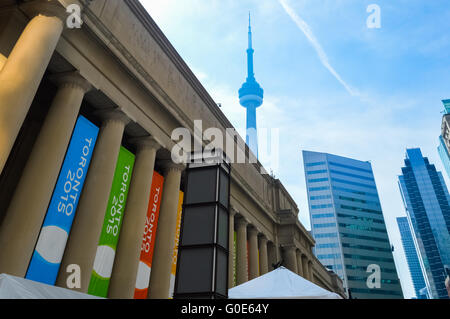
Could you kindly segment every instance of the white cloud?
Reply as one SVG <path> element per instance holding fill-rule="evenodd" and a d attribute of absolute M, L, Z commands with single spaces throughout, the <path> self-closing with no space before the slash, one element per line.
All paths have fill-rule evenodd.
<path fill-rule="evenodd" d="M 316 51 L 321 62 L 324 66 L 344 87 L 352 96 L 358 96 L 360 95 L 357 90 L 353 88 L 347 83 L 343 79 L 331 65 L 329 61 L 328 57 L 317 39 L 309 26 L 288 4 L 286 0 L 279 0 L 279 2 L 283 8 L 290 17 L 304 34 L 313 47 Z"/>

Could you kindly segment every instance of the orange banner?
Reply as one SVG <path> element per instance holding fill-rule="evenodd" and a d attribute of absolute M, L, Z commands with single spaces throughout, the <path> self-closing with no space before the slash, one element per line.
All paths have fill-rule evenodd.
<path fill-rule="evenodd" d="M 146 217 L 140 259 L 136 283 L 136 287 L 134 297 L 136 299 L 146 299 L 147 297 L 154 249 L 157 226 L 162 195 L 164 178 L 156 172 L 154 172 L 153 176 L 147 216 Z"/>

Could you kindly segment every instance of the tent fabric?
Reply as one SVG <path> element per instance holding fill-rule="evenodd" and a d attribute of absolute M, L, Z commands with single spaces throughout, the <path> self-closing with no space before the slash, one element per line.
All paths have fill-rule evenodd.
<path fill-rule="evenodd" d="M 0 274 L 0 299 L 104 299 L 98 297 L 81 293 L 60 287 L 52 286 L 29 280 L 5 274 Z"/>
<path fill-rule="evenodd" d="M 228 295 L 230 299 L 342 299 L 342 297 L 337 294 L 324 289 L 283 267 L 280 267 L 268 273 L 229 290 Z"/>

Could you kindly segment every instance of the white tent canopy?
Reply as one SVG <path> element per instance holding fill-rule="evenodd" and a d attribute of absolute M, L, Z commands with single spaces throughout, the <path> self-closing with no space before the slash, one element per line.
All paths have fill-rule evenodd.
<path fill-rule="evenodd" d="M 4 274 L 0 274 L 0 299 L 101 299 L 101 298 L 54 286 L 52 286 L 29 280 Z"/>
<path fill-rule="evenodd" d="M 331 292 L 320 287 L 287 269 L 284 267 L 279 267 L 279 268 L 257 278 L 229 290 L 228 294 L 230 299 L 343 299 L 337 294 Z"/>

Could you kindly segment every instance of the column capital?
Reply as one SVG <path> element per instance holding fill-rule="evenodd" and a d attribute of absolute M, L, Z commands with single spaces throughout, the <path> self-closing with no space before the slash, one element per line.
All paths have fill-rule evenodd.
<path fill-rule="evenodd" d="M 248 229 L 248 232 L 249 236 L 258 236 L 259 232 L 257 228 L 252 225 L 250 225 Z"/>
<path fill-rule="evenodd" d="M 234 205 L 230 204 L 229 214 L 235 217 L 237 216 L 235 215 L 238 215 L 242 217 L 242 214 L 240 212 Z"/>
<path fill-rule="evenodd" d="M 261 244 L 267 244 L 268 240 L 266 236 L 265 235 L 261 233 L 258 238 Z"/>
<path fill-rule="evenodd" d="M 115 121 L 120 122 L 124 124 L 124 126 L 131 122 L 131 119 L 124 113 L 117 108 L 107 108 L 109 109 L 105 109 L 99 110 L 94 112 L 94 115 L 99 116 L 102 120 L 104 122 Z"/>
<path fill-rule="evenodd" d="M 236 223 L 238 227 L 247 227 L 247 226 L 249 223 L 246 219 L 241 216 L 236 219 Z"/>
<path fill-rule="evenodd" d="M 161 147 L 160 143 L 153 137 L 151 136 L 146 136 L 142 137 L 134 137 L 129 139 L 129 143 L 136 145 L 139 150 L 148 149 L 153 149 L 156 151 L 160 149 Z"/>
<path fill-rule="evenodd" d="M 60 87 L 68 86 L 81 88 L 85 94 L 86 93 L 92 89 L 92 85 L 83 77 L 82 77 L 78 71 L 73 71 L 75 72 L 66 72 L 54 74 L 50 75 L 50 79 L 54 82 Z"/>
<path fill-rule="evenodd" d="M 184 164 L 178 163 L 180 164 L 175 163 L 171 160 L 163 160 L 159 162 L 165 173 L 172 171 L 182 172 L 186 169 L 186 165 Z"/>
<path fill-rule="evenodd" d="M 68 16 L 65 7 L 56 0 L 35 0 L 29 1 L 24 3 L 19 6 L 31 19 L 38 15 L 42 15 L 50 17 L 56 17 L 60 19 L 64 23 Z"/>
<path fill-rule="evenodd" d="M 297 247 L 294 245 L 285 245 L 281 247 L 284 249 L 282 250 L 286 250 L 284 251 L 289 252 L 297 250 Z"/>

